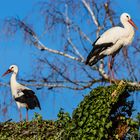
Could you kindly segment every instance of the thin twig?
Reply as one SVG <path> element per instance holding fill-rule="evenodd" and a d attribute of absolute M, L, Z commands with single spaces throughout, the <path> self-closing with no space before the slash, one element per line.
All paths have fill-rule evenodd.
<path fill-rule="evenodd" d="M 95 15 L 93 11 L 91 10 L 90 5 L 85 1 L 87 0 L 82 0 L 82 2 L 83 4 L 90 14 L 93 21 L 96 26 L 99 27 L 100 26 L 98 20 L 97 20 Z"/>

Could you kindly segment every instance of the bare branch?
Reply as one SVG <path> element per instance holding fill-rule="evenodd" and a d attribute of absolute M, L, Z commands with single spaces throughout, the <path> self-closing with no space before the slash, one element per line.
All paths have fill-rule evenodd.
<path fill-rule="evenodd" d="M 65 53 L 57 50 L 51 49 L 47 47 L 43 44 L 41 43 L 39 39 L 35 36 L 33 36 L 35 40 L 35 42 L 33 42 L 36 47 L 42 51 L 46 50 L 46 51 L 56 54 L 60 54 L 58 55 L 64 56 L 71 59 L 81 62 L 85 62 L 84 61 L 80 59 Z"/>
<path fill-rule="evenodd" d="M 82 0 L 82 2 L 83 4 L 90 14 L 92 19 L 94 23 L 97 27 L 100 27 L 99 23 L 95 16 L 94 12 L 91 10 L 90 5 L 85 1 L 87 0 Z"/>
<path fill-rule="evenodd" d="M 83 62 L 84 60 L 84 58 L 80 53 L 77 48 L 73 43 L 70 37 L 70 23 L 69 25 L 70 21 L 68 15 L 68 6 L 69 5 L 65 4 L 65 13 L 66 21 L 67 25 L 66 23 L 67 31 L 67 33 L 68 39 L 67 39 L 69 43 L 72 47 L 76 54 L 80 57 Z"/>
<path fill-rule="evenodd" d="M 71 45 L 77 55 L 81 58 L 82 62 L 84 62 L 84 58 L 79 52 L 75 45 L 74 45 L 72 41 L 68 36 L 68 40 L 67 38 L 69 44 Z"/>
<path fill-rule="evenodd" d="M 113 11 L 109 8 L 109 4 L 111 3 L 108 2 L 104 4 L 104 7 L 108 17 L 109 17 L 110 23 L 113 25 L 111 26 L 115 26 L 115 25 L 114 21 L 112 17 Z"/>
<path fill-rule="evenodd" d="M 81 62 L 84 62 L 84 60 L 81 60 L 81 59 L 70 55 L 63 52 L 57 50 L 51 49 L 45 46 L 38 38 L 34 31 L 22 21 L 18 19 L 13 19 L 17 21 L 17 23 L 21 29 L 22 29 L 32 37 L 34 39 L 31 40 L 32 42 L 36 47 L 37 48 L 42 51 L 44 51 L 44 50 L 55 54 L 59 54 L 60 55 L 71 59 L 74 60 Z"/>
<path fill-rule="evenodd" d="M 77 26 L 73 27 L 76 29 L 74 30 L 77 30 L 79 34 L 82 38 L 86 40 L 91 44 L 94 42 L 80 29 L 81 28 Z"/>
<path fill-rule="evenodd" d="M 79 85 L 78 86 L 80 85 L 76 82 L 75 82 L 66 76 L 65 77 L 64 73 L 59 70 L 59 68 L 49 62 L 47 59 L 42 59 L 44 60 L 40 59 L 39 58 L 40 61 L 46 63 L 47 64 L 54 70 L 58 73 L 60 74 L 58 75 L 60 75 L 66 80 L 75 85 Z"/>

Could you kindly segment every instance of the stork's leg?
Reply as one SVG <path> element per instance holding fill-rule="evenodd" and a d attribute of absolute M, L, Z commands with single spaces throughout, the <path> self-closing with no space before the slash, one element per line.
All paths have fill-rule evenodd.
<path fill-rule="evenodd" d="M 111 57 L 113 56 L 109 56 L 108 65 L 108 75 L 111 75 Z"/>
<path fill-rule="evenodd" d="M 20 107 L 19 110 L 20 121 L 22 121 L 22 115 Z"/>
<path fill-rule="evenodd" d="M 28 121 L 28 108 L 26 108 L 26 121 Z"/>
<path fill-rule="evenodd" d="M 114 61 L 115 55 L 111 55 L 113 56 L 109 56 L 109 60 L 108 65 L 109 74 L 114 80 L 115 78 L 113 68 Z"/>
<path fill-rule="evenodd" d="M 112 56 L 110 66 L 111 72 L 113 79 L 115 79 L 113 67 L 114 63 L 114 58 L 116 57 Z"/>

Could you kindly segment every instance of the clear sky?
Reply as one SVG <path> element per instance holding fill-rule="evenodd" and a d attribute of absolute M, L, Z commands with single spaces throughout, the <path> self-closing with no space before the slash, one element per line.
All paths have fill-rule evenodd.
<path fill-rule="evenodd" d="M 0 75 L 2 75 L 8 68 L 11 64 L 16 64 L 18 65 L 20 69 L 19 76 L 21 78 L 25 77 L 25 75 L 30 75 L 34 69 L 33 59 L 35 61 L 38 50 L 32 47 L 31 47 L 23 42 L 22 37 L 17 36 L 14 38 L 10 39 L 6 39 L 0 36 Z M 77 105 L 83 97 L 83 95 L 81 95 L 86 93 L 82 93 L 79 95 L 76 91 L 73 95 L 68 89 L 64 91 L 57 93 L 57 91 L 53 92 L 45 93 L 48 91 L 44 89 L 44 93 L 42 94 L 33 87 L 31 88 L 38 93 L 36 94 L 41 102 L 42 110 L 43 111 L 39 111 L 37 108 L 35 111 L 42 114 L 45 119 L 55 119 L 59 109 L 62 107 L 63 108 L 67 111 L 71 113 L 74 108 L 76 108 Z M 28 14 L 32 14 L 32 10 L 34 10 L 36 3 L 40 1 L 41 0 L 1 0 L 0 3 L 0 22 L 4 19 L 8 17 L 20 17 L 21 19 L 25 18 Z M 136 11 L 140 12 L 140 10 L 138 10 L 140 7 L 138 0 L 113 0 L 113 5 L 114 9 L 118 16 L 124 11 L 130 13 L 132 18 L 136 23 L 139 28 L 140 19 L 139 15 Z M 19 119 L 18 115 L 16 111 L 16 103 L 14 106 L 8 107 L 9 112 L 8 116 L 6 116 L 5 120 L 11 118 L 15 121 Z M 7 93 L 6 95 L 1 97 L 0 100 L 1 108 L 4 103 L 4 100 L 8 102 L 11 100 L 8 100 L 8 96 L 12 99 L 10 91 L 10 90 L 9 86 L 7 89 Z M 10 75 L 4 78 L 0 78 L 0 81 L 4 82 L 8 82 L 10 77 Z M 30 116 L 30 120 L 32 116 L 34 111 L 30 111 L 29 113 L 31 117 Z M 0 117 L 0 121 L 4 121 L 3 117 Z M 4 93 L 2 88 L 0 92 Z M 25 113 L 25 110 L 22 111 Z M 84 91 L 87 92 L 89 91 Z"/>

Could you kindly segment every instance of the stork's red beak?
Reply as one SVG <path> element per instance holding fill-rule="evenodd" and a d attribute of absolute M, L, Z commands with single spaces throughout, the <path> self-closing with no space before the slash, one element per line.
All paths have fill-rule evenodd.
<path fill-rule="evenodd" d="M 133 23 L 132 19 L 129 19 L 128 22 L 137 30 L 138 29 L 134 22 Z"/>
<path fill-rule="evenodd" d="M 10 70 L 9 68 L 2 76 L 2 77 L 12 72 L 11 68 Z"/>

